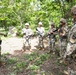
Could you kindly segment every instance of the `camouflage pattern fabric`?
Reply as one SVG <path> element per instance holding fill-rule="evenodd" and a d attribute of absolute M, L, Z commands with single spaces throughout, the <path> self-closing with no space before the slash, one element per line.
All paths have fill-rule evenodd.
<path fill-rule="evenodd" d="M 70 31 L 68 37 L 68 41 L 72 43 L 72 44 L 76 43 L 76 24 L 74 25 L 73 26 Z"/>
<path fill-rule="evenodd" d="M 39 43 L 38 44 L 39 48 L 44 48 L 43 40 L 43 36 L 38 35 L 40 36 L 38 36 Z"/>
<path fill-rule="evenodd" d="M 66 50 L 67 42 L 67 38 L 68 28 L 66 27 L 64 27 L 62 31 L 62 32 L 59 32 L 59 34 L 62 33 L 63 32 L 64 35 L 63 36 L 59 35 L 59 42 L 60 52 L 60 56 L 63 57 Z"/>
<path fill-rule="evenodd" d="M 54 34 L 50 34 L 49 36 L 48 34 L 48 43 L 50 52 L 52 51 L 50 50 L 55 51 L 55 35 Z"/>
<path fill-rule="evenodd" d="M 51 51 L 55 51 L 55 45 L 56 37 L 55 37 L 57 33 L 56 32 L 56 28 L 50 28 L 48 31 L 49 35 L 48 33 L 48 47 L 50 51 L 51 53 Z"/>
<path fill-rule="evenodd" d="M 60 52 L 60 56 L 63 57 L 65 52 L 67 43 L 66 39 L 60 40 L 59 38 L 59 42 Z"/>
<path fill-rule="evenodd" d="M 76 49 L 76 36 L 75 38 L 76 34 L 75 36 L 76 32 L 76 24 L 74 25 L 73 26 L 69 32 L 68 38 L 68 42 L 69 41 L 67 45 L 67 49 L 64 55 L 64 57 L 65 59 L 67 55 L 68 56 L 72 54 Z"/>

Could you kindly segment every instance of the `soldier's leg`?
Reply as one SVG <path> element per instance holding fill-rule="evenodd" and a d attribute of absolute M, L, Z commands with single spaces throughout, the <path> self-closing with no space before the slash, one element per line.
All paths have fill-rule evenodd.
<path fill-rule="evenodd" d="M 76 55 L 72 53 L 75 53 L 76 48 L 75 44 L 68 43 L 66 53 L 65 51 L 64 58 L 62 59 L 67 60 L 68 60 L 69 63 L 72 63 L 70 62 L 74 59 L 74 55 Z"/>
<path fill-rule="evenodd" d="M 54 53 L 55 51 L 55 39 L 53 39 L 52 44 L 52 49 Z"/>
<path fill-rule="evenodd" d="M 23 51 L 27 50 L 25 49 L 26 47 L 26 40 L 27 39 L 23 38 L 23 49 L 22 47 Z"/>
<path fill-rule="evenodd" d="M 73 44 L 73 52 L 71 54 L 73 60 L 76 61 L 76 44 Z"/>
<path fill-rule="evenodd" d="M 38 47 L 40 48 L 41 46 L 41 37 L 39 37 Z"/>
<path fill-rule="evenodd" d="M 30 37 L 27 41 L 29 47 L 31 44 L 31 42 Z"/>
<path fill-rule="evenodd" d="M 63 59 L 66 49 L 66 45 L 67 45 L 66 39 L 63 39 L 62 44 L 62 49 L 61 54 Z"/>
<path fill-rule="evenodd" d="M 31 49 L 31 38 L 29 38 L 28 43 L 29 49 Z"/>
<path fill-rule="evenodd" d="M 68 43 L 67 46 L 66 53 L 65 51 L 64 58 L 66 58 L 68 56 L 70 56 L 74 49 L 74 46 L 70 43 Z"/>
<path fill-rule="evenodd" d="M 48 38 L 48 47 L 50 51 L 50 38 Z"/>
<path fill-rule="evenodd" d="M 60 50 L 59 55 L 60 53 L 60 57 L 62 57 L 62 41 L 63 40 L 59 39 L 59 44 Z"/>
<path fill-rule="evenodd" d="M 42 39 L 42 48 L 44 48 L 43 36 Z"/>
<path fill-rule="evenodd" d="M 48 48 L 50 54 L 51 52 L 51 41 L 49 37 L 48 39 Z"/>
<path fill-rule="evenodd" d="M 42 49 L 44 47 L 43 42 L 43 38 L 41 36 L 39 42 L 40 49 Z"/>
<path fill-rule="evenodd" d="M 69 56 L 67 55 L 70 50 L 71 46 L 70 42 L 69 44 L 68 42 L 66 49 L 66 50 L 63 57 L 64 60 Z"/>

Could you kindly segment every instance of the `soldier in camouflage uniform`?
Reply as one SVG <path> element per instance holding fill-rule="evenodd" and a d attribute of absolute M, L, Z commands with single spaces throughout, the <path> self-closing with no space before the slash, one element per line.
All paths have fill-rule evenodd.
<path fill-rule="evenodd" d="M 71 12 L 73 19 L 72 20 L 73 24 L 69 32 L 68 36 L 68 40 L 67 49 L 64 55 L 64 59 L 66 59 L 67 57 L 68 61 L 68 65 L 69 71 L 69 75 L 76 75 L 76 6 L 74 6 L 73 8 L 72 6 Z"/>
<path fill-rule="evenodd" d="M 56 37 L 55 39 L 56 31 L 55 24 L 52 22 L 50 22 L 50 27 L 47 34 L 48 34 L 48 43 L 49 47 L 48 45 L 50 52 L 52 51 L 55 52 L 55 43 Z"/>
<path fill-rule="evenodd" d="M 60 53 L 61 58 L 63 58 L 64 53 L 66 49 L 67 39 L 67 37 L 68 29 L 66 25 L 67 25 L 66 20 L 63 18 L 61 18 L 60 21 L 60 23 L 58 31 L 59 37 L 59 41 Z"/>
<path fill-rule="evenodd" d="M 33 34 L 33 32 L 29 25 L 29 23 L 25 23 L 25 28 L 22 29 L 22 32 L 24 40 L 24 42 L 23 46 L 24 44 L 23 49 L 25 50 L 26 45 L 30 47 L 29 48 L 31 47 L 31 37 Z"/>
<path fill-rule="evenodd" d="M 45 30 L 41 21 L 40 23 L 39 21 L 38 26 L 36 29 L 36 33 L 38 34 L 38 38 L 36 39 L 38 39 L 38 43 L 39 49 L 44 49 L 44 44 L 43 43 L 45 32 Z"/>
<path fill-rule="evenodd" d="M 76 50 L 76 6 L 74 6 L 71 10 L 73 18 L 73 23 L 72 27 L 69 32 L 68 37 L 68 42 L 67 49 L 65 53 L 64 58 L 65 58 L 70 55 L 74 52 L 75 53 L 74 51 Z"/>
<path fill-rule="evenodd" d="M 0 67 L 1 65 L 1 47 L 2 41 L 1 37 L 2 35 L 6 36 L 7 35 L 1 32 L 0 33 Z"/>

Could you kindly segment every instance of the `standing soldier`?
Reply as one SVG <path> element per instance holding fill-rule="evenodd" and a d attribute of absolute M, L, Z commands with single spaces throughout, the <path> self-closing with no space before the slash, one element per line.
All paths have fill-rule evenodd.
<path fill-rule="evenodd" d="M 38 25 L 37 29 L 36 27 L 36 32 L 38 35 L 38 45 L 40 49 L 42 48 L 43 49 L 44 48 L 43 39 L 45 32 L 44 27 L 42 27 L 42 22 L 39 22 Z"/>
<path fill-rule="evenodd" d="M 1 62 L 1 48 L 2 40 L 0 35 L 0 65 L 1 66 L 2 65 Z M 1 32 L 0 33 L 1 36 L 2 35 L 6 36 L 6 34 L 5 34 Z"/>
<path fill-rule="evenodd" d="M 50 22 L 50 27 L 47 34 L 48 34 L 48 39 L 49 37 L 48 42 L 50 53 L 51 51 L 55 52 L 55 38 L 56 40 L 55 35 L 56 34 L 55 31 L 56 31 L 55 24 L 52 22 Z"/>
<path fill-rule="evenodd" d="M 63 18 L 61 18 L 60 21 L 59 30 L 58 28 L 59 40 L 60 51 L 60 55 L 62 59 L 64 54 L 64 53 L 66 49 L 67 39 L 67 32 L 68 32 L 67 28 L 66 24 L 67 26 L 66 20 Z"/>
<path fill-rule="evenodd" d="M 29 26 L 29 23 L 25 23 L 25 28 L 22 29 L 22 32 L 24 40 L 24 45 L 23 49 L 25 50 L 25 47 L 27 43 L 30 48 L 31 44 L 31 37 L 33 34 L 33 32 Z"/>
<path fill-rule="evenodd" d="M 69 75 L 76 75 L 75 71 L 76 72 L 76 5 L 72 7 L 72 9 L 71 9 L 72 18 L 73 18 L 73 24 L 69 32 L 69 34 L 68 34 L 68 44 L 67 44 L 67 49 L 64 55 L 64 59 L 68 58 L 69 60 L 68 59 Z M 75 74 L 74 73 L 75 73 Z"/>

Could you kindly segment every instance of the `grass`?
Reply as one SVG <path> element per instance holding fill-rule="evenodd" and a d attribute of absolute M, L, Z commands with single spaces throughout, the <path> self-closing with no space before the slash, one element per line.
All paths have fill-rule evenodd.
<path fill-rule="evenodd" d="M 34 75 L 35 74 L 36 75 L 37 70 L 39 70 L 40 69 L 40 65 L 43 64 L 45 60 L 47 60 L 49 56 L 48 55 L 47 53 L 45 53 L 44 54 L 42 53 L 42 54 L 38 54 L 37 52 L 32 52 L 31 54 L 24 54 L 22 55 L 22 59 L 19 58 L 19 57 L 13 57 L 13 58 L 10 58 L 10 57 L 7 59 L 7 61 L 6 61 L 8 65 L 9 65 L 8 68 L 9 68 L 9 70 L 13 70 L 13 73 L 12 74 L 17 73 L 17 72 L 22 72 L 25 67 L 26 70 L 30 70 L 31 71 L 32 70 L 32 72 L 30 72 L 30 74 L 29 75 Z M 4 54 L 4 55 L 8 55 L 8 54 Z M 42 75 L 43 75 L 43 72 Z M 22 60 L 22 61 L 21 61 Z M 11 66 L 10 65 L 11 65 Z M 10 67 L 9 67 L 10 66 Z"/>
<path fill-rule="evenodd" d="M 47 59 L 47 60 L 50 59 L 51 60 L 51 64 L 55 65 L 55 66 L 57 66 L 58 68 L 60 68 L 60 66 L 62 66 L 62 68 L 65 68 L 67 66 L 63 64 L 60 64 L 58 60 L 55 60 L 57 55 L 53 55 L 52 53 L 50 57 L 50 54 L 44 53 L 43 52 L 42 53 L 40 52 L 39 54 L 38 51 L 37 52 L 36 51 L 31 53 L 31 54 L 23 54 L 20 59 L 20 57 L 12 57 L 12 58 L 10 57 L 7 60 L 6 62 L 7 62 L 7 64 L 8 66 L 7 66 L 8 70 L 10 70 L 11 72 L 10 75 L 16 75 L 17 73 L 22 73 L 24 70 L 29 73 L 29 75 L 36 75 L 38 73 L 38 69 L 40 73 L 40 75 L 46 75 L 45 71 L 42 71 L 40 70 L 41 67 Z M 62 75 L 62 72 L 58 72 L 58 75 Z M 4 54 L 5 56 L 10 54 Z M 50 75 L 52 75 L 51 73 Z M 55 61 L 54 61 L 55 60 Z"/>
<path fill-rule="evenodd" d="M 13 71 L 18 72 L 22 72 L 23 71 L 23 67 L 24 69 L 27 65 L 27 63 L 25 62 L 17 62 L 13 67 Z"/>
<path fill-rule="evenodd" d="M 17 61 L 17 59 L 15 58 L 8 58 L 10 59 L 6 59 L 8 60 L 6 61 L 8 65 L 11 64 L 9 65 L 16 63 Z"/>
<path fill-rule="evenodd" d="M 40 67 L 36 65 L 32 64 L 34 65 L 29 65 L 27 69 L 34 70 L 38 70 Z"/>

